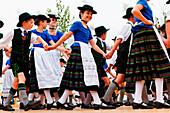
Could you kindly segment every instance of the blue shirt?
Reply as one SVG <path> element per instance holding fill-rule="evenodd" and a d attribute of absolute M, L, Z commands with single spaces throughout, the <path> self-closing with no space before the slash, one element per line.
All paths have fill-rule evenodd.
<path fill-rule="evenodd" d="M 10 59 L 8 59 L 6 63 L 6 65 L 9 65 L 11 67 L 7 69 L 12 69 L 11 66 Z"/>
<path fill-rule="evenodd" d="M 47 43 L 52 40 L 52 39 L 48 32 L 44 31 L 43 32 L 39 32 L 35 29 L 30 31 L 32 31 L 32 32 L 39 36 Z M 33 44 L 33 47 L 38 47 L 43 48 L 43 44 L 41 43 L 39 44 Z"/>
<path fill-rule="evenodd" d="M 70 29 L 68 30 L 72 32 L 73 32 L 74 37 L 74 41 L 80 41 L 85 43 L 88 44 L 88 41 L 92 39 L 93 39 L 90 28 L 89 27 L 87 28 L 86 29 L 80 21 L 75 21 L 77 22 L 74 22 Z M 73 45 L 74 47 L 74 44 Z"/>
<path fill-rule="evenodd" d="M 140 11 L 144 17 L 148 20 L 150 20 L 154 23 L 152 11 L 146 0 L 140 0 L 136 3 L 139 4 L 140 4 L 144 6 L 144 8 Z M 143 23 L 140 23 L 142 21 L 140 20 L 136 17 L 134 16 L 136 22 L 140 24 L 137 25 L 132 28 L 133 33 L 134 32 L 135 33 L 139 31 L 139 27 L 143 27 L 152 28 L 154 27 L 151 25 L 147 25 Z"/>

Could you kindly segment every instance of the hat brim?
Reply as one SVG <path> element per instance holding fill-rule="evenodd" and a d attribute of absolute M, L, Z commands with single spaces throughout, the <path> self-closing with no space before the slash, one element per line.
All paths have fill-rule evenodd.
<path fill-rule="evenodd" d="M 37 16 L 33 15 L 31 16 L 30 16 L 26 18 L 21 21 L 20 20 L 17 24 L 17 27 L 21 27 L 22 26 L 22 22 L 28 19 L 32 19 L 30 18 L 35 19 L 36 17 Z"/>
<path fill-rule="evenodd" d="M 105 30 L 100 32 L 94 35 L 95 36 L 101 35 L 102 34 L 108 31 L 109 30 L 111 29 L 107 29 Z"/>
<path fill-rule="evenodd" d="M 170 0 L 166 2 L 166 4 L 170 4 Z"/>
<path fill-rule="evenodd" d="M 133 15 L 123 15 L 125 16 L 121 17 L 125 19 L 130 17 L 131 16 Z"/>
<path fill-rule="evenodd" d="M 78 7 L 79 10 L 88 10 L 93 12 L 93 14 L 97 14 L 98 13 L 94 10 L 91 10 L 87 8 L 82 7 Z"/>

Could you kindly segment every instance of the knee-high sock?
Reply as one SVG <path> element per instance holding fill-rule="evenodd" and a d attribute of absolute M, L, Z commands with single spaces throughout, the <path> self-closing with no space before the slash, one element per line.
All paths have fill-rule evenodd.
<path fill-rule="evenodd" d="M 146 85 L 144 85 L 142 93 L 142 99 L 144 103 L 149 103 L 149 99 L 148 98 Z"/>
<path fill-rule="evenodd" d="M 128 98 L 130 103 L 134 102 L 133 101 L 133 98 L 131 93 L 127 93 L 127 98 Z"/>
<path fill-rule="evenodd" d="M 32 93 L 29 93 L 28 97 L 29 101 L 33 100 L 35 93 L 36 92 Z"/>
<path fill-rule="evenodd" d="M 29 101 L 27 96 L 25 84 L 23 83 L 19 83 L 18 86 L 19 94 L 19 98 L 21 101 L 21 103 L 22 101 L 24 105 L 27 105 Z"/>
<path fill-rule="evenodd" d="M 94 104 L 101 104 L 101 101 L 97 92 L 98 91 L 90 91 L 91 94 L 93 98 L 94 102 Z"/>
<path fill-rule="evenodd" d="M 44 90 L 44 93 L 47 100 L 48 105 L 49 104 L 53 103 L 53 100 L 50 93 L 50 90 Z"/>
<path fill-rule="evenodd" d="M 157 78 L 155 79 L 156 91 L 156 101 L 159 102 L 164 103 L 163 96 L 163 78 Z"/>
<path fill-rule="evenodd" d="M 136 81 L 135 87 L 135 91 L 134 102 L 137 103 L 142 103 L 142 92 L 144 84 L 144 80 L 140 81 Z"/>
<path fill-rule="evenodd" d="M 83 104 L 85 103 L 85 92 L 79 92 L 79 94 Z"/>
<path fill-rule="evenodd" d="M 66 89 L 65 90 L 63 94 L 59 100 L 58 101 L 62 104 L 63 104 L 67 101 L 66 100 L 71 92 L 70 90 Z"/>
<path fill-rule="evenodd" d="M 16 90 L 11 87 L 10 92 L 9 90 L 9 95 L 8 95 L 6 100 L 4 104 L 4 106 L 5 106 L 9 105 L 16 92 Z"/>
<path fill-rule="evenodd" d="M 107 102 L 109 102 L 111 97 L 112 97 L 112 95 L 118 86 L 119 85 L 115 82 L 112 83 L 111 82 L 106 92 L 105 93 L 104 97 L 102 98 Z"/>
<path fill-rule="evenodd" d="M 120 100 L 119 98 L 120 102 L 123 102 L 124 95 L 125 89 L 125 87 L 120 87 Z"/>

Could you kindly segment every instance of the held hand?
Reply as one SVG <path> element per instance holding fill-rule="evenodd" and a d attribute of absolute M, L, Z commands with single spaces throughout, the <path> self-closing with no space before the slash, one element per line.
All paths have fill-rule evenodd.
<path fill-rule="evenodd" d="M 112 57 L 112 53 L 110 52 L 106 55 L 106 59 L 110 59 Z"/>
<path fill-rule="evenodd" d="M 170 41 L 166 39 L 163 40 L 163 41 L 167 49 L 170 48 Z"/>
<path fill-rule="evenodd" d="M 48 49 L 48 44 L 44 44 L 43 46 L 45 51 L 49 50 Z"/>
<path fill-rule="evenodd" d="M 56 49 L 56 48 L 52 46 L 48 46 L 47 51 Z"/>

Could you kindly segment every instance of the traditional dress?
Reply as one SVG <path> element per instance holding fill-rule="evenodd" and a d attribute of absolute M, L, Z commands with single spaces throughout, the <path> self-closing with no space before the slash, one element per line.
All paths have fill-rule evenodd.
<path fill-rule="evenodd" d="M 129 57 L 127 63 L 126 74 L 125 78 L 127 82 L 139 81 L 144 80 L 151 80 L 154 78 L 166 78 L 170 77 L 170 64 L 161 45 L 153 28 L 153 26 L 146 25 L 139 20 L 139 19 L 135 17 L 135 21 L 138 23 L 133 29 L 134 35 L 132 44 Z M 151 9 L 145 0 L 139 0 L 137 4 L 141 4 L 145 7 L 141 10 L 141 12 L 147 20 L 151 20 L 153 22 L 152 10 Z"/>
<path fill-rule="evenodd" d="M 84 91 L 88 86 L 88 90 L 97 90 L 99 85 L 99 83 L 97 71 L 93 56 L 92 57 L 91 51 L 88 45 L 88 41 L 91 39 L 93 39 L 91 34 L 91 30 L 89 28 L 85 28 L 80 21 L 76 21 L 71 27 L 69 31 L 73 32 L 74 36 L 74 41 L 75 41 L 71 48 L 72 48 L 72 52 L 71 53 L 62 79 L 61 86 L 63 88 L 71 90 Z"/>

